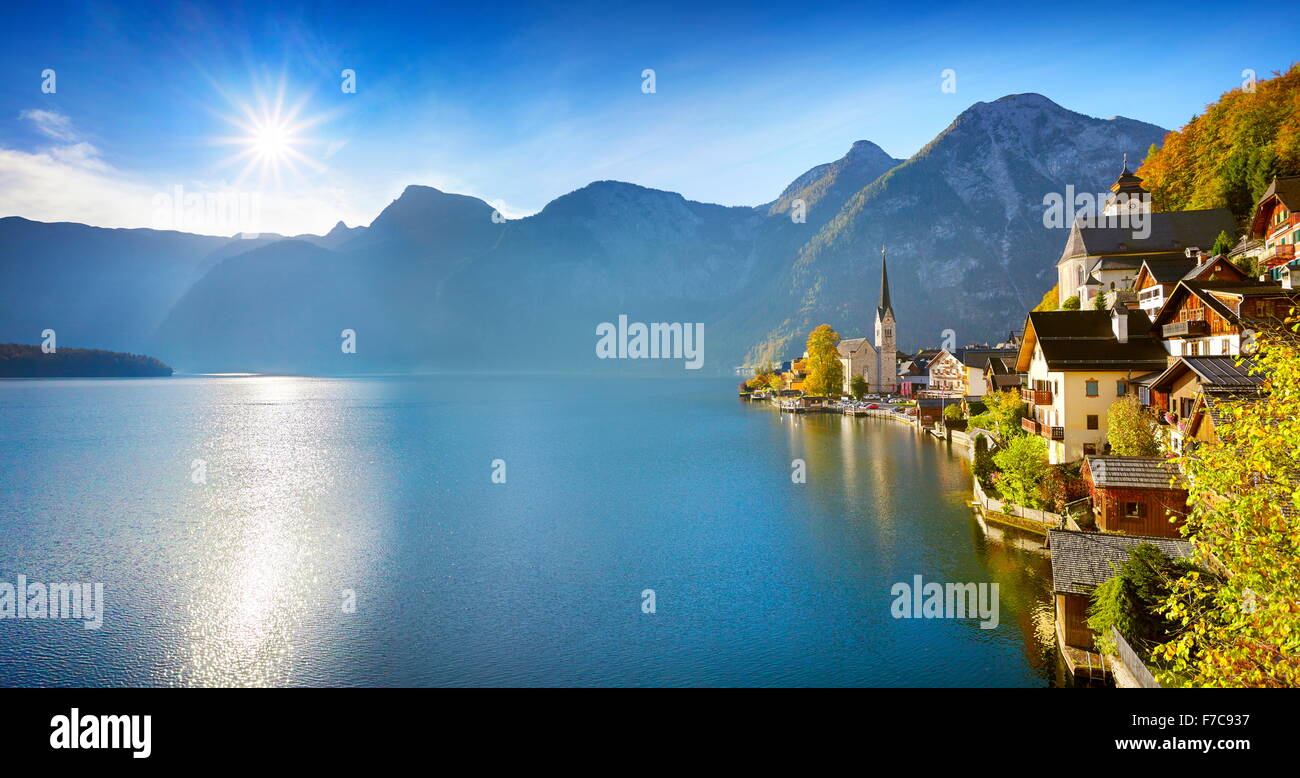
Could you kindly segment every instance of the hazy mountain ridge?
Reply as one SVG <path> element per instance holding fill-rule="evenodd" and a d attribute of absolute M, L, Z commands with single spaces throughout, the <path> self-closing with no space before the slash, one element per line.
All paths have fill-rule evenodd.
<path fill-rule="evenodd" d="M 557 198 L 532 217 L 504 222 L 480 199 L 410 185 L 364 229 L 339 226 L 319 239 L 260 238 L 248 251 L 227 241 L 211 249 L 215 264 L 177 296 L 146 350 L 185 370 L 355 372 L 457 368 L 594 368 L 594 325 L 626 313 L 634 321 L 700 321 L 706 323 L 708 364 L 715 369 L 799 352 L 808 329 L 825 321 L 847 336 L 869 335 L 879 278 L 879 246 L 888 245 L 901 348 L 936 342 L 951 327 L 961 342 L 1000 339 L 1037 300 L 1050 281 L 1066 232 L 1042 227 L 1042 196 L 1071 184 L 1083 191 L 1102 192 L 1117 175 L 1123 152 L 1136 160 L 1165 130 L 1128 119 L 1101 120 L 1068 111 L 1039 95 L 1018 95 L 972 106 L 909 161 L 895 160 L 869 142 L 857 141 L 844 157 L 802 173 L 766 207 L 729 207 L 691 201 L 678 194 L 615 181 L 599 181 Z M 357 331 L 357 354 L 341 354 L 340 332 Z M 795 199 L 806 201 L 807 221 L 793 222 L 790 210 Z"/>

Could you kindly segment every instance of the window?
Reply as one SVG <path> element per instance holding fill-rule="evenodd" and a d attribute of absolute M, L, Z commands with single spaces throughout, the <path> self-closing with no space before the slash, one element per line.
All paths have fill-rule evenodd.
<path fill-rule="evenodd" d="M 1086 415 L 1087 430 L 1097 430 L 1099 427 L 1099 416 L 1095 414 Z"/>
<path fill-rule="evenodd" d="M 1127 388 L 1128 386 L 1126 381 L 1120 380 L 1116 382 L 1116 397 L 1124 397 L 1127 393 Z"/>
<path fill-rule="evenodd" d="M 1086 391 L 1086 396 L 1091 397 L 1097 397 L 1099 394 L 1099 382 L 1095 380 L 1090 380 L 1085 383 Z"/>
<path fill-rule="evenodd" d="M 1124 517 L 1128 519 L 1143 519 L 1146 515 L 1146 506 L 1145 502 L 1126 501 L 1124 504 Z"/>

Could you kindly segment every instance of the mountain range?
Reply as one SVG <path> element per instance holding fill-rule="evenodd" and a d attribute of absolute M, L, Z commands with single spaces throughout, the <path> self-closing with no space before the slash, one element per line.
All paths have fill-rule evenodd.
<path fill-rule="evenodd" d="M 846 337 L 869 335 L 879 282 L 881 245 L 887 249 L 900 349 L 937 343 L 950 328 L 961 343 L 1003 339 L 1053 282 L 1066 231 L 1043 226 L 1043 195 L 1066 190 L 1101 192 L 1114 180 L 1124 153 L 1138 160 L 1167 133 L 1157 126 L 1121 117 L 1100 120 L 1067 110 L 1040 95 L 1022 94 L 972 106 L 911 159 L 894 159 L 870 141 L 856 141 L 843 157 L 798 175 L 775 199 L 751 208 L 691 202 L 678 194 L 615 181 L 599 181 L 557 198 L 531 217 L 505 221 L 483 200 L 410 185 L 366 227 L 337 226 L 324 236 L 228 238 L 0 218 L 0 341 L 37 342 L 43 328 L 57 329 L 60 344 L 150 353 L 184 372 L 223 371 L 330 373 L 483 369 L 500 370 L 595 369 L 595 327 L 621 315 L 640 322 L 704 322 L 706 366 L 715 370 L 797 354 L 808 331 L 824 321 Z M 342 331 L 356 333 L 356 354 L 340 349 Z"/>

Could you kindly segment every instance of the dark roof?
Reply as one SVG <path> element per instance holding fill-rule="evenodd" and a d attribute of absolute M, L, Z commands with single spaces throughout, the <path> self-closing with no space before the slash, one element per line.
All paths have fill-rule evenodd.
<path fill-rule="evenodd" d="M 1103 488 L 1138 488 L 1167 489 L 1171 488 L 1171 479 L 1181 481 L 1181 475 L 1177 467 L 1165 459 L 1156 457 L 1141 457 L 1110 455 L 1092 455 L 1085 457 L 1092 482 L 1097 486 Z"/>
<path fill-rule="evenodd" d="M 886 312 L 892 313 L 892 307 L 890 299 L 890 295 L 885 254 L 882 248 L 882 267 L 879 297 L 879 304 L 877 310 L 877 314 L 879 318 L 883 319 Z"/>
<path fill-rule="evenodd" d="M 1009 357 L 1013 359 L 1018 352 L 1018 349 L 990 349 L 966 348 L 957 350 L 955 356 L 966 366 L 982 369 L 986 367 L 989 358 Z"/>
<path fill-rule="evenodd" d="M 1152 384 L 1153 388 L 1158 388 L 1186 369 L 1194 372 L 1203 388 L 1255 387 L 1263 383 L 1264 377 L 1260 374 L 1251 372 L 1254 362 L 1250 357 L 1226 355 L 1210 355 L 1208 356 L 1183 356 L 1168 367 Z"/>
<path fill-rule="evenodd" d="M 1192 545 L 1186 540 L 1170 538 L 1059 530 L 1049 530 L 1049 536 L 1054 593 L 1090 594 L 1094 588 L 1114 576 L 1118 566 L 1127 560 L 1133 547 L 1143 543 L 1153 544 L 1169 558 L 1186 558 L 1192 554 Z"/>
<path fill-rule="evenodd" d="M 1004 356 L 989 356 L 986 362 L 985 371 L 998 375 L 1006 374 L 1012 371 L 1008 364 L 1009 360 L 1014 362 L 1016 351 L 1013 351 Z"/>
<path fill-rule="evenodd" d="M 1011 374 L 1000 374 L 991 376 L 995 387 L 1017 387 L 1023 385 L 1023 379 L 1021 375 L 1016 372 Z"/>
<path fill-rule="evenodd" d="M 1143 263 L 1151 276 L 1157 283 L 1167 283 L 1171 284 L 1183 279 L 1189 272 L 1197 267 L 1196 261 L 1186 257 L 1166 257 L 1162 258 L 1147 258 Z"/>
<path fill-rule="evenodd" d="M 1145 214 L 1150 220 L 1150 232 L 1146 238 L 1135 237 L 1132 227 L 1083 226 L 1076 220 L 1060 259 L 1107 254 L 1141 254 L 1159 251 L 1175 251 L 1193 247 L 1211 248 L 1221 231 L 1233 233 L 1236 229 L 1231 212 L 1225 208 L 1189 211 L 1163 212 Z"/>
<path fill-rule="evenodd" d="M 1278 177 L 1274 179 L 1261 197 L 1256 207 L 1275 195 L 1290 211 L 1300 210 L 1300 176 L 1290 176 L 1288 177 Z"/>
<path fill-rule="evenodd" d="M 1127 310 L 1120 314 L 1128 316 L 1128 341 L 1119 344 L 1112 329 L 1110 311 L 1082 311 L 1036 311 L 1029 314 L 1029 321 L 1050 370 L 1094 370 L 1146 372 L 1163 370 L 1167 363 L 1167 354 L 1160 340 L 1151 337 L 1151 321 L 1141 310 Z"/>
<path fill-rule="evenodd" d="M 1144 260 L 1142 257 L 1120 256 L 1104 256 L 1099 259 L 1092 266 L 1091 271 L 1094 273 L 1100 270 L 1136 270 L 1140 268 Z"/>

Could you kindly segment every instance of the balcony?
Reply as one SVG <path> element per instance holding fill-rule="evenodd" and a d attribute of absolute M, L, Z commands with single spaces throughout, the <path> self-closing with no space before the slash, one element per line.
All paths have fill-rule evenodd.
<path fill-rule="evenodd" d="M 1204 320 L 1187 320 L 1163 325 L 1162 334 L 1164 338 L 1183 337 L 1195 337 L 1209 335 L 1209 323 Z"/>
<path fill-rule="evenodd" d="M 1027 403 L 1038 405 L 1050 405 L 1052 402 L 1052 394 L 1051 390 L 1042 390 L 1026 388 L 1022 388 L 1021 393 L 1022 400 Z"/>
<path fill-rule="evenodd" d="M 1022 420 L 1022 428 L 1031 434 L 1040 435 L 1046 438 L 1059 441 L 1064 440 L 1064 427 L 1058 426 L 1048 426 L 1030 417 L 1024 417 Z"/>
<path fill-rule="evenodd" d="M 1280 244 L 1264 249 L 1259 258 L 1261 263 L 1267 266 L 1274 266 L 1282 264 L 1287 264 L 1295 259 L 1295 244 Z"/>

